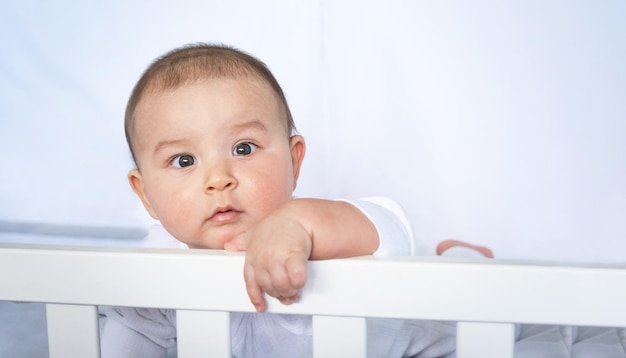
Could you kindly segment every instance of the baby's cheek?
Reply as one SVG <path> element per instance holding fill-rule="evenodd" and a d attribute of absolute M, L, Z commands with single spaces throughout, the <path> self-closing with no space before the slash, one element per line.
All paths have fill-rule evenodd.
<path fill-rule="evenodd" d="M 257 208 L 256 219 L 258 221 L 264 218 L 291 200 L 291 195 L 287 196 L 281 193 L 274 193 L 271 195 L 266 195 L 258 198 Z"/>
<path fill-rule="evenodd" d="M 161 207 L 158 213 L 161 224 L 175 237 L 180 241 L 189 240 L 189 233 L 193 230 L 192 219 L 187 210 L 176 210 L 176 206 L 167 206 L 165 207 Z"/>

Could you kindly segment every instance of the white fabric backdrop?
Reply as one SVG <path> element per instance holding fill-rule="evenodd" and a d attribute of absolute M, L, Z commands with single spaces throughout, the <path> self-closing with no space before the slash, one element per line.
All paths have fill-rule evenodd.
<path fill-rule="evenodd" d="M 519 3 L 496 1 L 302 1 L 162 1 L 106 2 L 66 0 L 48 4 L 35 1 L 4 0 L 0 5 L 0 149 L 5 163 L 0 168 L 0 220 L 128 227 L 145 226 L 151 223 L 125 181 L 130 164 L 122 129 L 124 105 L 133 84 L 151 60 L 174 47 L 194 41 L 222 42 L 242 48 L 265 61 L 280 81 L 288 97 L 300 132 L 307 138 L 308 151 L 297 196 L 348 197 L 383 194 L 394 198 L 406 208 L 418 236 L 432 247 L 442 239 L 452 237 L 489 245 L 498 257 L 593 261 L 623 261 L 626 244 L 626 34 L 626 3 L 622 1 L 530 1 Z"/>

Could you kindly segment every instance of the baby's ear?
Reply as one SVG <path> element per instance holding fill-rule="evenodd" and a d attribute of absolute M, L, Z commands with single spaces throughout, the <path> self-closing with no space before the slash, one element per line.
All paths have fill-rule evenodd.
<path fill-rule="evenodd" d="M 158 218 L 148 199 L 145 189 L 143 179 L 140 171 L 136 168 L 129 171 L 128 176 L 129 183 L 131 187 L 140 199 L 145 209 L 147 210 L 151 217 L 158 220 Z"/>
<path fill-rule="evenodd" d="M 293 135 L 290 139 L 290 148 L 294 178 L 294 190 L 296 185 L 300 170 L 306 151 L 306 145 L 304 139 L 301 135 Z"/>

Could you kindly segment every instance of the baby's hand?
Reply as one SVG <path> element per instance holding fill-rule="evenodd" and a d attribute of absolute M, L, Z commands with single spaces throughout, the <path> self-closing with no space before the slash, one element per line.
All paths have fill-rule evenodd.
<path fill-rule="evenodd" d="M 307 262 L 311 253 L 311 237 L 299 221 L 291 216 L 288 212 L 279 209 L 230 242 L 225 245 L 225 249 L 231 251 L 246 250 L 246 257 L 244 267 L 244 277 L 248 294 L 252 303 L 258 312 L 266 311 L 266 303 L 262 292 L 278 299 L 282 304 L 290 304 L 300 299 L 300 289 L 304 286 L 307 276 Z"/>

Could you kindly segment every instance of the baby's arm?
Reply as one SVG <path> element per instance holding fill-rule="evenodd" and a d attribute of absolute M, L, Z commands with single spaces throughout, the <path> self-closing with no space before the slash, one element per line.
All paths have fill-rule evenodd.
<path fill-rule="evenodd" d="M 226 250 L 246 250 L 246 262 L 244 268 L 244 275 L 249 296 L 257 311 L 263 311 L 267 308 L 262 292 L 279 299 L 284 305 L 298 301 L 300 289 L 304 286 L 307 277 L 306 266 L 308 260 L 332 259 L 371 254 L 378 250 L 379 240 L 377 229 L 364 213 L 355 206 L 347 202 L 318 199 L 296 199 L 289 202 L 268 216 L 240 237 L 225 245 Z"/>

